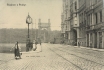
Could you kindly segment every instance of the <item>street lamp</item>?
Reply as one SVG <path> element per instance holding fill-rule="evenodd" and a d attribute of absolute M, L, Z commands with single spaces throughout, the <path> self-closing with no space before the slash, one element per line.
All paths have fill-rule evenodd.
<path fill-rule="evenodd" d="M 26 51 L 30 51 L 28 50 L 32 47 L 31 46 L 29 35 L 29 23 L 30 25 L 32 23 L 32 19 L 28 13 L 27 19 L 26 17 L 26 22 L 28 25 L 28 38 L 26 44 Z"/>
<path fill-rule="evenodd" d="M 28 13 L 27 19 L 26 17 L 26 22 L 28 25 L 28 39 L 29 37 L 29 24 L 33 23 L 32 22 L 32 19 Z"/>

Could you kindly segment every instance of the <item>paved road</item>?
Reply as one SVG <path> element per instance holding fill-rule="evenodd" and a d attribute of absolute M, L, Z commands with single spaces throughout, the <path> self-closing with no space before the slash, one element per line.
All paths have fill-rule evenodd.
<path fill-rule="evenodd" d="M 14 70 L 12 69 L 17 70 L 104 70 L 103 68 L 104 66 L 104 59 L 103 61 L 104 56 L 104 52 L 96 51 L 84 48 L 80 48 L 66 45 L 54 44 L 42 44 L 42 52 L 40 52 L 39 48 L 39 46 L 37 51 L 23 52 L 22 59 L 16 60 L 14 59 L 14 55 L 12 54 L 6 54 L 0 53 L 0 70 Z"/>

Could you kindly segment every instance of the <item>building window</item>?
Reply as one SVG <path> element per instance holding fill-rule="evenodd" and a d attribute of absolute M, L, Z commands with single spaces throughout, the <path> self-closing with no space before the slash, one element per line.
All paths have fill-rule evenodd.
<path fill-rule="evenodd" d="M 86 27 L 86 19 L 85 22 L 84 27 Z"/>
<path fill-rule="evenodd" d="M 84 10 L 84 20 L 86 20 L 86 12 Z"/>
<path fill-rule="evenodd" d="M 102 22 L 102 11 L 100 11 L 100 22 Z"/>
<path fill-rule="evenodd" d="M 77 9 L 77 2 L 75 2 L 75 12 Z"/>
<path fill-rule="evenodd" d="M 98 13 L 95 13 L 96 23 L 97 25 L 98 21 L 97 18 L 98 20 L 97 14 Z"/>
<path fill-rule="evenodd" d="M 92 13 L 91 15 L 90 18 L 91 16 L 91 21 L 90 25 L 92 25 Z"/>
<path fill-rule="evenodd" d="M 102 32 L 99 32 L 99 42 L 102 43 Z"/>
<path fill-rule="evenodd" d="M 81 29 L 81 38 L 82 36 L 82 27 Z"/>
<path fill-rule="evenodd" d="M 90 47 L 92 47 L 92 41 L 93 43 L 92 39 L 93 41 L 92 32 L 90 35 Z"/>
<path fill-rule="evenodd" d="M 90 25 L 90 15 L 88 15 L 88 25 Z"/>
<path fill-rule="evenodd" d="M 82 12 L 82 17 L 81 22 L 83 22 L 83 14 Z"/>

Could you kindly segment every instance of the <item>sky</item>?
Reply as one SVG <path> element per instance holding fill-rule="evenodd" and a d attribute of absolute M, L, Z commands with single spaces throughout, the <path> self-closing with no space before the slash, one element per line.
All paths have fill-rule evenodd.
<path fill-rule="evenodd" d="M 50 19 L 51 25 L 51 30 L 61 30 L 61 16 L 62 4 L 62 0 L 0 0 L 0 28 L 27 28 L 26 19 L 27 15 L 28 17 L 28 12 L 30 16 L 33 20 L 33 28 L 35 28 L 35 25 L 34 25 L 36 22 L 36 26 L 38 29 L 38 19 L 40 18 L 42 23 L 47 23 L 48 21 L 48 19 Z M 24 6 L 18 5 L 20 4 L 24 4 Z M 32 25 L 32 23 L 30 26 L 31 29 Z M 12 4 L 13 6 L 10 5 Z"/>

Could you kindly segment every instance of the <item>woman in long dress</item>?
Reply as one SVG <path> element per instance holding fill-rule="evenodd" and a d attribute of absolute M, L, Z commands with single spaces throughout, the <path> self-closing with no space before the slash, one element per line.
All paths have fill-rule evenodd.
<path fill-rule="evenodd" d="M 18 45 L 18 40 L 15 45 L 14 50 L 15 59 L 17 59 L 17 57 L 21 58 L 20 49 Z"/>

